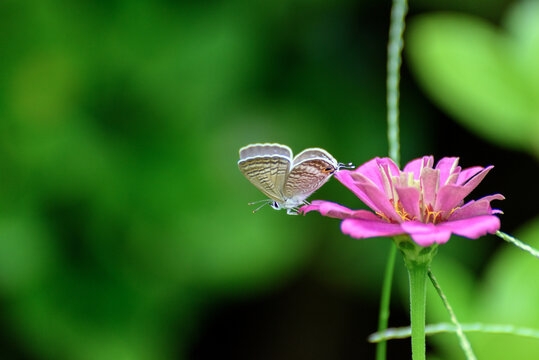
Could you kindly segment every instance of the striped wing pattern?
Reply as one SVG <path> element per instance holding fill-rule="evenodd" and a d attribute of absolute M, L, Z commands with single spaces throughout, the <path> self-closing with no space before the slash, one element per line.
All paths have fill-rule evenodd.
<path fill-rule="evenodd" d="M 295 197 L 303 200 L 327 182 L 336 169 L 336 165 L 324 159 L 316 158 L 317 159 L 306 160 L 294 166 L 289 174 L 284 187 L 284 196 L 287 198 Z"/>
<path fill-rule="evenodd" d="M 291 163 L 290 158 L 282 155 L 275 155 L 271 156 L 257 156 L 238 161 L 238 165 L 240 170 L 248 180 L 262 192 L 271 199 L 275 201 L 282 202 L 285 200 L 283 194 L 283 188 Z"/>

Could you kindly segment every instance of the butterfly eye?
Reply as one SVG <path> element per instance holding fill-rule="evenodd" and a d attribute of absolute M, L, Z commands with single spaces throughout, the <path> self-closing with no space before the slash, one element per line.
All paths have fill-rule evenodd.
<path fill-rule="evenodd" d="M 323 170 L 324 173 L 328 173 L 330 174 L 334 172 L 334 168 L 332 167 L 328 167 Z"/>

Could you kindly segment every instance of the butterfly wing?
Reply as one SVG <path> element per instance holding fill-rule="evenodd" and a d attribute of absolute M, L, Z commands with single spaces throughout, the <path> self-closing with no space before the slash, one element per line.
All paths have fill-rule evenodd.
<path fill-rule="evenodd" d="M 300 163 L 305 160 L 318 159 L 324 159 L 335 167 L 337 167 L 337 162 L 335 158 L 325 150 L 320 148 L 309 148 L 304 150 L 293 158 L 293 164 L 294 166 Z"/>
<path fill-rule="evenodd" d="M 292 151 L 286 146 L 278 144 L 253 144 L 240 149 L 240 159 L 238 163 L 239 169 L 250 182 L 262 192 L 271 199 L 278 202 L 284 202 L 283 188 L 292 163 Z"/>
<path fill-rule="evenodd" d="M 295 200 L 299 203 L 303 202 L 310 195 L 324 184 L 338 168 L 338 163 L 327 151 L 317 148 L 309 148 L 300 153 L 294 158 L 292 168 L 286 180 L 284 187 L 284 194 L 286 198 L 291 198 Z"/>
<path fill-rule="evenodd" d="M 240 161 L 250 158 L 262 156 L 270 156 L 279 155 L 284 157 L 292 161 L 292 150 L 288 146 L 275 143 L 266 143 L 262 144 L 258 143 L 256 144 L 251 144 L 241 148 L 239 151 L 240 157 Z"/>

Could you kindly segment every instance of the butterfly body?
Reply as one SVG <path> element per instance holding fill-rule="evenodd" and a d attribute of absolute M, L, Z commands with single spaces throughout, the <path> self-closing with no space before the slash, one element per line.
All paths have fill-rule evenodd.
<path fill-rule="evenodd" d="M 295 214 L 298 207 L 305 204 L 308 197 L 330 179 L 331 175 L 344 165 L 338 163 L 328 152 L 320 148 L 310 148 L 306 149 L 294 157 L 290 148 L 284 145 L 272 143 L 252 144 L 239 149 L 240 159 L 238 163 L 239 169 L 250 182 L 269 198 L 266 202 L 270 204 L 274 209 L 287 209 L 287 214 Z"/>

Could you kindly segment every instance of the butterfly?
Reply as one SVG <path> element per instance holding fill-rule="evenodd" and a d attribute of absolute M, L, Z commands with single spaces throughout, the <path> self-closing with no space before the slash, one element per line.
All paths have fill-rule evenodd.
<path fill-rule="evenodd" d="M 264 144 L 251 144 L 239 149 L 240 160 L 238 162 L 239 169 L 250 182 L 269 198 L 255 203 L 265 203 L 253 211 L 254 213 L 267 204 L 277 210 L 287 209 L 287 214 L 295 216 L 300 205 L 308 204 L 307 198 L 329 180 L 332 175 L 341 168 L 354 168 L 351 164 L 338 163 L 333 156 L 323 149 L 319 148 L 307 148 L 294 157 L 292 151 L 288 146 L 274 143 L 266 143 Z"/>

